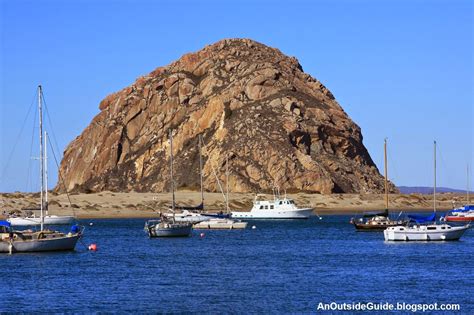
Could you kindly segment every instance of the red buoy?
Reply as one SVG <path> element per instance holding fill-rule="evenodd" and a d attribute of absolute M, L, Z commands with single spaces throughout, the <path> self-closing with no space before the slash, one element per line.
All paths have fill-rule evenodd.
<path fill-rule="evenodd" d="M 97 251 L 97 246 L 94 242 L 93 244 L 90 244 L 88 248 L 90 251 Z"/>

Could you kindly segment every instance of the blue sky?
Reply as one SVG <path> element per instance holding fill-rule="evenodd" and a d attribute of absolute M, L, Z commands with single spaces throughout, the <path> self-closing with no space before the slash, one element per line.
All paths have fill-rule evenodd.
<path fill-rule="evenodd" d="M 198 50 L 223 38 L 250 38 L 279 49 L 284 53 L 298 58 L 305 71 L 324 83 L 349 115 L 362 129 L 365 145 L 379 168 L 383 169 L 383 138 L 389 138 L 389 177 L 398 185 L 431 185 L 433 180 L 432 169 L 432 143 L 435 138 L 439 145 L 438 185 L 463 189 L 466 185 L 466 164 L 473 164 L 474 115 L 473 104 L 473 46 L 474 10 L 472 1 L 451 0 L 416 1 L 337 0 L 319 1 L 145 1 L 44 1 L 0 0 L 1 53 L 0 74 L 0 191 L 8 191 L 38 189 L 27 168 L 37 168 L 30 152 L 33 123 L 32 112 L 18 142 L 18 135 L 39 83 L 43 85 L 57 143 L 61 152 L 90 122 L 99 111 L 98 104 L 105 96 L 130 84 L 138 77 L 175 60 L 185 53 Z M 56 183 L 55 168 L 51 161 L 50 187 Z"/>

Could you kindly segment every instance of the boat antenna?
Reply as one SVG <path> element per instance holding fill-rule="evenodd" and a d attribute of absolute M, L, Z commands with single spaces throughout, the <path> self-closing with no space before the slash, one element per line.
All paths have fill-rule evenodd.
<path fill-rule="evenodd" d="M 199 135 L 198 139 L 199 149 L 199 154 L 200 172 L 200 180 L 201 198 L 201 205 L 204 205 L 204 201 L 203 184 L 203 174 L 202 155 L 202 146 L 201 141 L 202 141 L 201 137 L 203 136 Z"/>
<path fill-rule="evenodd" d="M 48 180 L 47 161 L 47 138 L 48 136 L 46 131 L 44 131 L 44 163 L 45 183 L 45 205 L 46 215 L 50 214 L 49 213 L 48 194 Z"/>
<path fill-rule="evenodd" d="M 389 204 L 388 185 L 388 175 L 387 156 L 387 138 L 385 138 L 384 143 L 384 175 L 385 195 L 385 208 L 388 212 Z"/>
<path fill-rule="evenodd" d="M 436 141 L 434 141 L 434 180 L 433 195 L 433 199 L 434 211 L 436 214 L 436 178 L 437 174 L 436 173 Z"/>
<path fill-rule="evenodd" d="M 44 155 L 43 148 L 43 128 L 42 105 L 42 86 L 38 84 L 38 97 L 39 119 L 39 135 L 40 157 L 40 181 L 41 185 L 40 198 L 40 224 L 41 231 L 43 231 L 44 225 L 43 209 L 44 195 L 43 197 L 44 189 L 44 158 L 43 153 Z"/>
<path fill-rule="evenodd" d="M 172 131 L 170 128 L 169 132 L 170 144 L 170 174 L 171 180 L 172 200 L 172 207 L 173 217 L 173 221 L 175 221 L 175 193 L 174 186 L 173 167 L 173 146 L 172 135 Z"/>

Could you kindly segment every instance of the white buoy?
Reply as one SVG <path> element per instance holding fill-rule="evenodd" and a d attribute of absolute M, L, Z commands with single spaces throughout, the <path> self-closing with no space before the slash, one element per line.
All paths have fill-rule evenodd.
<path fill-rule="evenodd" d="M 93 223 L 91 222 L 88 224 L 91 226 L 93 226 Z"/>
<path fill-rule="evenodd" d="M 254 225 L 253 224 L 252 229 L 256 229 L 256 226 Z"/>

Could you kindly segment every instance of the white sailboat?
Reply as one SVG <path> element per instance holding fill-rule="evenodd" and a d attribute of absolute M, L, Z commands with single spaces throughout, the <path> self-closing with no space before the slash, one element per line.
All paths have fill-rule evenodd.
<path fill-rule="evenodd" d="M 17 231 L 13 230 L 11 221 L 0 221 L 0 252 L 6 252 L 10 253 L 19 252 L 63 251 L 68 250 L 73 250 L 82 233 L 83 228 L 76 225 L 72 227 L 70 232 L 66 233 L 44 229 L 45 193 L 45 182 L 46 178 L 45 173 L 45 151 L 43 147 L 43 132 L 42 97 L 42 87 L 38 86 L 39 123 L 40 171 L 40 181 L 41 185 L 40 198 L 40 215 L 39 219 L 40 231 L 34 231 L 30 230 L 22 231 Z"/>
<path fill-rule="evenodd" d="M 451 241 L 458 240 L 471 225 L 457 226 L 452 226 L 448 224 L 436 224 L 436 146 L 436 140 L 434 143 L 434 171 L 433 210 L 434 210 L 433 214 L 427 217 L 410 215 L 409 218 L 415 221 L 415 224 L 403 225 L 399 225 L 394 227 L 390 227 L 384 230 L 384 237 L 386 241 Z"/>
<path fill-rule="evenodd" d="M 145 223 L 145 228 L 150 238 L 155 237 L 186 237 L 191 235 L 192 229 L 192 224 L 188 222 L 177 222 L 175 215 L 175 191 L 174 187 L 173 164 L 173 149 L 172 132 L 171 129 L 169 133 L 170 141 L 170 178 L 172 194 L 172 216 L 161 216 L 161 220 L 150 220 Z"/>
<path fill-rule="evenodd" d="M 194 229 L 246 229 L 248 222 L 243 222 L 239 220 L 235 220 L 228 218 L 223 218 L 213 217 L 208 220 L 200 222 L 194 225 Z M 230 214 L 229 201 L 229 171 L 228 164 L 229 166 L 228 156 L 226 156 L 226 195 L 224 195 L 225 202 L 226 206 L 226 214 Z M 222 193 L 222 187 L 216 173 L 214 169 L 213 170 L 218 184 Z"/>
<path fill-rule="evenodd" d="M 43 217 L 43 224 L 48 225 L 68 225 L 73 223 L 75 219 L 75 216 L 55 215 L 50 215 L 49 212 L 48 194 L 48 190 L 47 183 L 48 185 L 47 158 L 47 133 L 45 130 L 44 135 L 44 165 L 45 189 L 45 199 L 43 207 L 46 213 Z M 7 219 L 8 222 L 10 222 L 11 226 L 36 226 L 41 225 L 41 218 L 33 214 L 34 215 L 28 216 L 13 216 Z"/>

